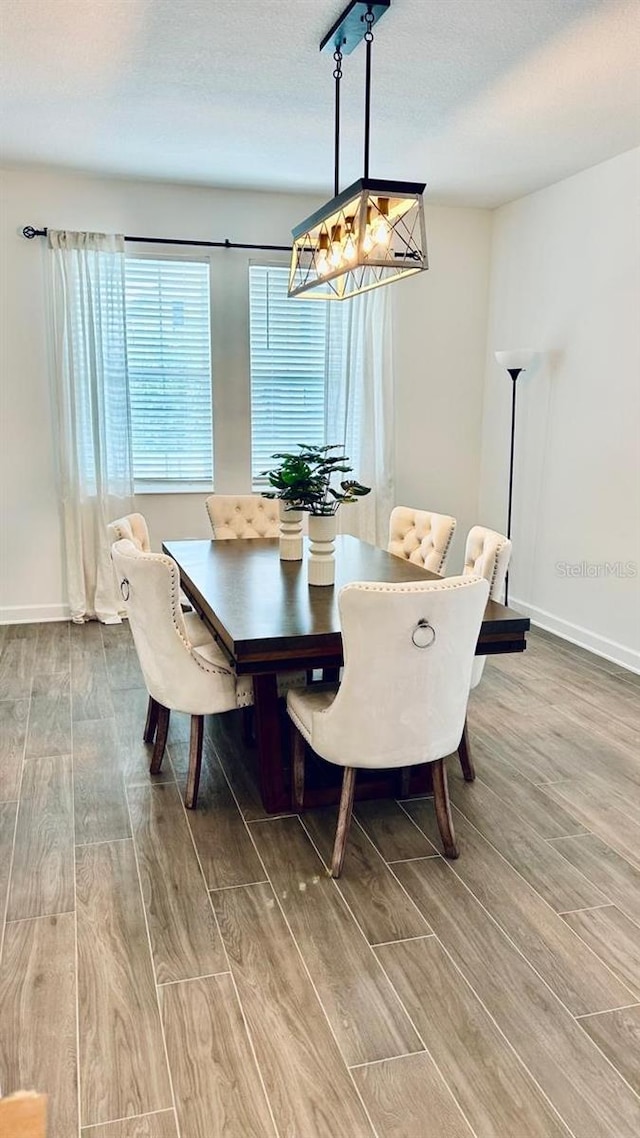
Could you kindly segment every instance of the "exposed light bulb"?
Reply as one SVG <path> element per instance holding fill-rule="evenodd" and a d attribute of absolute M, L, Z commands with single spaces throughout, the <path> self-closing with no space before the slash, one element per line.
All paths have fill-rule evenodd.
<path fill-rule="evenodd" d="M 343 254 L 345 261 L 350 262 L 354 261 L 357 256 L 357 242 L 354 230 L 354 218 L 348 218 L 346 222 L 346 235 L 343 250 Z"/>
<path fill-rule="evenodd" d="M 383 216 L 379 215 L 373 222 L 370 229 L 370 237 L 373 245 L 382 246 L 388 246 L 391 238 L 391 228 L 387 219 Z"/>
<path fill-rule="evenodd" d="M 318 246 L 318 250 L 315 261 L 317 274 L 321 276 L 327 275 L 331 270 L 331 265 L 329 259 L 329 238 L 327 233 L 323 232 L 319 235 Z"/>
<path fill-rule="evenodd" d="M 379 197 L 377 204 L 377 212 L 375 217 L 370 226 L 370 234 L 373 245 L 388 247 L 391 239 L 391 227 L 388 220 L 389 204 L 389 199 L 385 197 Z"/>
<path fill-rule="evenodd" d="M 329 263 L 333 269 L 339 268 L 342 263 L 343 257 L 342 232 L 340 225 L 336 225 L 332 228 L 331 235 L 331 250 L 328 257 Z"/>

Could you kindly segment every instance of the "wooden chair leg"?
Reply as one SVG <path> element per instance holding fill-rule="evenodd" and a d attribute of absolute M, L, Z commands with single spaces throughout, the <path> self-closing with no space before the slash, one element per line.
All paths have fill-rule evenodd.
<path fill-rule="evenodd" d="M 204 715 L 191 715 L 191 722 L 189 756 L 189 763 L 185 796 L 185 804 L 188 809 L 196 809 L 201 769 L 203 743 Z"/>
<path fill-rule="evenodd" d="M 350 827 L 353 806 L 355 785 L 356 768 L 345 767 L 344 771 L 340 804 L 332 857 L 331 876 L 335 878 L 339 877 L 342 870 Z"/>
<path fill-rule="evenodd" d="M 291 728 L 292 780 L 293 784 L 293 802 L 295 810 L 302 810 L 304 805 L 305 763 L 305 740 L 292 721 Z"/>
<path fill-rule="evenodd" d="M 458 747 L 458 754 L 462 771 L 465 781 L 470 782 L 475 781 L 476 775 L 469 740 L 467 722 L 465 719 L 462 735 Z"/>
<path fill-rule="evenodd" d="M 401 768 L 400 799 L 401 797 L 403 799 L 409 797 L 410 791 L 410 784 L 412 768 L 410 767 Z"/>
<path fill-rule="evenodd" d="M 435 810 L 437 822 L 443 845 L 445 857 L 455 860 L 459 855 L 452 818 L 448 792 L 446 768 L 444 759 L 440 759 L 432 764 L 432 772 Z"/>
<path fill-rule="evenodd" d="M 157 703 L 157 722 L 154 748 L 150 765 L 150 774 L 156 774 L 160 772 L 166 744 L 169 726 L 170 716 L 170 710 L 162 705 Z"/>
<path fill-rule="evenodd" d="M 145 726 L 143 734 L 143 739 L 145 743 L 153 743 L 155 737 L 158 720 L 159 704 L 149 695 L 147 714 Z"/>

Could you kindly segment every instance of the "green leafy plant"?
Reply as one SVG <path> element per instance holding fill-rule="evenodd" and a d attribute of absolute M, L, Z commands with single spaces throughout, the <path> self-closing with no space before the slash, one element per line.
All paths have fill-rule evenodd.
<path fill-rule="evenodd" d="M 317 447 L 299 444 L 299 453 L 279 453 L 272 456 L 274 460 L 280 460 L 279 465 L 270 470 L 262 472 L 273 489 L 264 493 L 265 497 L 281 499 L 287 503 L 287 509 L 300 509 L 317 516 L 332 516 L 342 503 L 351 503 L 371 492 L 369 487 L 364 486 L 355 480 L 347 479 L 340 481 L 338 489 L 331 481 L 340 474 L 349 474 L 352 470 L 348 458 L 339 444 Z"/>

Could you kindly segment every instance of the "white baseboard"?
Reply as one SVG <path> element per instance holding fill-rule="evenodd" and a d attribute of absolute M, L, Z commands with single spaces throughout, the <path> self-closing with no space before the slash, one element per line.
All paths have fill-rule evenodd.
<path fill-rule="evenodd" d="M 535 607 L 522 600 L 511 596 L 510 605 L 530 618 L 533 624 L 597 655 L 640 675 L 640 652 L 594 633 L 580 626 L 566 621 L 544 610 Z"/>
<path fill-rule="evenodd" d="M 69 606 L 62 604 L 50 604 L 46 605 L 20 606 L 7 606 L 0 608 L 0 625 L 7 624 L 38 623 L 44 622 L 65 621 L 70 619 Z"/>

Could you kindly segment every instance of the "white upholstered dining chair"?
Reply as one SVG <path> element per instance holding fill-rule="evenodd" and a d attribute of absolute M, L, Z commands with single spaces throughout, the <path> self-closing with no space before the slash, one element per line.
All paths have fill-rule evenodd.
<path fill-rule="evenodd" d="M 341 873 L 353 805 L 356 769 L 361 768 L 402 768 L 431 762 L 436 815 L 446 857 L 458 856 L 448 796 L 444 758 L 457 748 L 465 718 L 473 658 L 489 587 L 486 581 L 472 576 L 402 584 L 356 583 L 345 586 L 338 595 L 344 657 L 343 679 L 339 686 L 319 686 L 287 693 L 287 709 L 292 722 L 294 796 L 299 809 L 303 807 L 305 742 L 322 758 L 344 768 L 339 814 L 332 859 L 332 876 L 337 877 Z"/>
<path fill-rule="evenodd" d="M 189 626 L 179 604 L 179 572 L 176 563 L 168 556 L 141 551 L 130 539 L 122 539 L 113 544 L 111 552 L 142 672 L 149 695 L 149 703 L 144 735 L 145 742 L 155 743 L 150 768 L 151 773 L 159 773 L 166 744 L 171 709 L 191 715 L 190 750 L 185 802 L 188 808 L 196 807 L 202 755 L 204 716 L 247 706 L 253 703 L 253 688 L 250 676 L 239 678 L 222 650 L 207 632 L 207 639 L 195 644 L 189 633 Z"/>
<path fill-rule="evenodd" d="M 141 513 L 133 513 L 117 519 L 108 524 L 107 529 L 111 546 L 118 540 L 129 540 L 141 552 L 147 553 L 151 551 L 150 535 L 146 520 Z M 210 634 L 200 618 L 193 610 L 189 600 L 181 590 L 180 595 L 181 606 L 191 642 L 195 645 L 207 642 L 210 638 Z"/>
<path fill-rule="evenodd" d="M 399 506 L 392 510 L 390 517 L 388 552 L 412 562 L 436 573 L 445 573 L 447 555 L 456 526 L 456 519 L 451 516 Z"/>
<path fill-rule="evenodd" d="M 477 525 L 470 530 L 466 542 L 463 575 L 481 577 L 489 583 L 489 599 L 501 602 L 505 579 L 511 557 L 512 543 L 507 537 L 493 530 Z M 468 734 L 466 716 L 461 738 L 457 749 L 465 781 L 474 781 L 475 773 Z M 470 686 L 471 690 L 478 686 L 482 677 L 486 660 L 486 656 L 475 656 L 473 663 Z"/>
<path fill-rule="evenodd" d="M 279 502 L 257 495 L 233 495 L 213 494 L 207 498 L 205 503 L 215 539 L 232 539 L 271 538 L 278 537 L 280 531 Z"/>
<path fill-rule="evenodd" d="M 115 520 L 108 524 L 107 528 L 111 544 L 117 541 L 126 539 L 132 542 L 140 552 L 151 552 L 151 546 L 148 525 L 143 515 L 139 513 L 131 513 Z"/>

